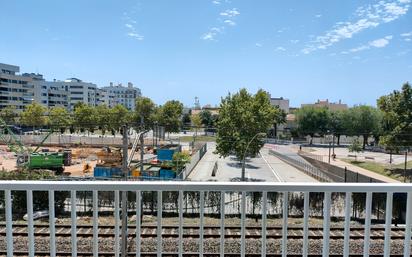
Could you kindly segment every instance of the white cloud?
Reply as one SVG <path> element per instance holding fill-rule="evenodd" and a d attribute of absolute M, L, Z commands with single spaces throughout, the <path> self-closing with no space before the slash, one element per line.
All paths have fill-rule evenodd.
<path fill-rule="evenodd" d="M 234 21 L 230 20 L 226 20 L 223 22 L 231 26 L 235 26 L 236 24 Z"/>
<path fill-rule="evenodd" d="M 283 47 L 278 47 L 274 50 L 277 51 L 282 51 L 282 52 L 287 50 Z"/>
<path fill-rule="evenodd" d="M 412 30 L 411 32 L 403 33 L 399 36 L 403 37 L 412 37 Z"/>
<path fill-rule="evenodd" d="M 300 40 L 291 40 L 289 41 L 293 44 L 297 44 Z"/>
<path fill-rule="evenodd" d="M 215 41 L 216 40 L 216 36 L 222 33 L 223 32 L 223 28 L 220 28 L 214 27 L 212 28 L 206 33 L 201 37 L 203 40 L 211 41 Z"/>
<path fill-rule="evenodd" d="M 260 43 L 256 43 L 255 46 L 260 48 L 260 47 L 264 46 Z"/>
<path fill-rule="evenodd" d="M 144 36 L 141 35 L 137 33 L 133 32 L 129 32 L 128 34 L 127 32 L 127 35 L 140 41 L 144 39 Z"/>
<path fill-rule="evenodd" d="M 129 16 L 130 15 L 126 12 L 124 12 L 123 15 L 124 16 L 123 19 L 124 19 L 126 23 L 123 25 L 125 26 L 127 31 L 126 35 L 130 37 L 139 41 L 140 41 L 144 40 L 144 36 L 137 32 L 137 30 L 135 26 L 135 24 L 137 24 L 136 20 L 135 20 Z"/>
<path fill-rule="evenodd" d="M 225 11 L 218 14 L 222 17 L 217 19 L 220 24 L 219 27 L 214 27 L 204 34 L 200 37 L 204 40 L 212 41 L 216 41 L 216 37 L 220 34 L 226 29 L 224 28 L 233 27 L 237 25 L 236 21 L 236 16 L 240 15 L 240 13 L 237 8 L 233 8 L 232 9 L 228 9 Z M 224 3 L 230 3 L 230 1 L 228 0 L 224 0 Z M 220 3 L 219 4 L 223 2 L 223 0 L 215 0 Z"/>
<path fill-rule="evenodd" d="M 320 14 L 315 15 L 316 18 L 321 18 L 323 16 Z"/>
<path fill-rule="evenodd" d="M 373 48 L 382 48 L 387 46 L 393 37 L 394 36 L 390 35 L 383 38 L 378 39 L 368 42 L 368 44 L 353 48 L 348 51 L 341 52 L 343 53 L 341 54 L 346 54 L 353 53 L 361 51 L 366 50 Z"/>
<path fill-rule="evenodd" d="M 359 7 L 355 12 L 356 19 L 353 21 L 337 22 L 332 29 L 328 31 L 323 35 L 318 36 L 308 44 L 306 46 L 302 51 L 303 53 L 307 54 L 320 49 L 325 49 L 337 43 L 342 40 L 351 38 L 355 35 L 367 29 L 376 27 L 384 23 L 388 23 L 397 19 L 406 14 L 409 9 L 411 0 L 382 0 L 375 4 Z"/>
<path fill-rule="evenodd" d="M 220 5 L 221 3 L 221 1 L 219 0 L 215 0 L 211 2 L 216 5 Z"/>
<path fill-rule="evenodd" d="M 220 13 L 220 16 L 228 17 L 230 18 L 235 17 L 241 14 L 240 13 L 237 9 L 238 8 L 232 8 Z"/>

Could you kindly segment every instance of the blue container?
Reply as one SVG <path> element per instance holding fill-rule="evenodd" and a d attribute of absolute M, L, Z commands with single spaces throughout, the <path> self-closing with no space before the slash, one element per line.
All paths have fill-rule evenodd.
<path fill-rule="evenodd" d="M 121 168 L 117 167 L 112 167 L 111 170 L 111 176 L 122 176 L 123 174 Z"/>
<path fill-rule="evenodd" d="M 169 179 L 174 178 L 176 177 L 176 173 L 175 172 L 171 170 L 161 169 L 159 173 L 159 177 L 161 178 L 165 178 Z"/>
<path fill-rule="evenodd" d="M 112 177 L 111 167 L 107 167 L 97 166 L 94 168 L 94 176 L 97 177 Z"/>
<path fill-rule="evenodd" d="M 176 152 L 172 149 L 158 149 L 157 152 L 157 159 L 160 161 L 171 161 L 173 158 L 173 154 Z"/>

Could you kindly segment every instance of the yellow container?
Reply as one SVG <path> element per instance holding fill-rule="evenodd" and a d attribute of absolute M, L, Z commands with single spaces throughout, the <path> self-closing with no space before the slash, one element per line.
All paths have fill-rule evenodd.
<path fill-rule="evenodd" d="M 132 177 L 140 177 L 141 175 L 140 170 L 139 169 L 136 169 L 132 170 L 132 174 L 131 172 Z"/>

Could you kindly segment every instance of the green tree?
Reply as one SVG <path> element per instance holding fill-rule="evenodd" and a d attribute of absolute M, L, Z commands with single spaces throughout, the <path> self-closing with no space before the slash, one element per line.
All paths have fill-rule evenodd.
<path fill-rule="evenodd" d="M 202 110 L 199 114 L 201 120 L 201 124 L 205 127 L 213 126 L 212 125 L 212 121 L 213 123 L 212 117 L 212 113 L 208 110 Z"/>
<path fill-rule="evenodd" d="M 191 114 L 189 113 L 184 113 L 182 117 L 182 122 L 183 126 L 190 126 L 191 124 Z"/>
<path fill-rule="evenodd" d="M 118 104 L 110 110 L 108 120 L 109 128 L 113 131 L 120 131 L 121 127 L 129 123 L 131 119 L 131 115 L 127 109 L 122 105 Z"/>
<path fill-rule="evenodd" d="M 378 106 L 383 113 L 383 122 L 382 129 L 384 134 L 381 138 L 381 142 L 387 149 L 396 150 L 400 150 L 401 148 L 410 147 L 412 144 L 412 89 L 409 83 L 405 83 L 402 87 L 401 91 L 395 91 L 389 95 L 383 96 L 378 99 Z"/>
<path fill-rule="evenodd" d="M 146 124 L 143 127 L 147 129 L 150 128 L 155 120 L 156 105 L 154 103 L 150 98 L 146 97 L 140 97 L 136 100 L 136 104 L 134 116 L 134 121 L 140 124 L 142 123 Z"/>
<path fill-rule="evenodd" d="M 355 154 L 355 161 L 357 161 L 357 155 L 358 153 L 363 151 L 363 148 L 361 144 L 358 139 L 354 139 L 356 140 L 353 140 L 352 144 L 348 147 L 349 152 L 354 152 Z"/>
<path fill-rule="evenodd" d="M 189 163 L 191 158 L 189 153 L 185 152 L 177 152 L 173 154 L 172 161 L 174 165 L 174 170 L 176 170 L 178 172 L 182 170 L 184 168 L 185 164 Z"/>
<path fill-rule="evenodd" d="M 4 120 L 6 124 L 11 125 L 9 124 L 14 124 L 16 121 L 16 110 L 15 108 L 11 106 L 7 106 L 7 107 L 1 109 L 0 112 L 0 118 Z"/>
<path fill-rule="evenodd" d="M 26 109 L 21 113 L 21 117 L 20 117 L 22 125 L 30 126 L 34 128 L 39 127 L 46 125 L 48 120 L 46 114 L 47 109 L 41 105 L 37 103 L 34 102 L 26 107 Z"/>
<path fill-rule="evenodd" d="M 160 125 L 165 127 L 165 132 L 171 133 L 175 132 L 179 132 L 181 125 L 181 118 L 183 111 L 183 104 L 176 100 L 170 100 L 172 101 L 167 101 L 164 105 L 159 107 L 157 115 L 158 121 Z"/>
<path fill-rule="evenodd" d="M 62 107 L 54 107 L 50 109 L 49 114 L 49 122 L 50 126 L 54 129 L 58 129 L 63 133 L 71 124 L 72 126 L 72 118 L 66 108 Z"/>
<path fill-rule="evenodd" d="M 322 136 L 326 134 L 328 130 L 329 120 L 329 110 L 326 108 L 319 108 L 308 106 L 306 106 L 299 109 L 296 113 L 296 117 L 298 126 L 298 130 L 300 134 L 307 135 L 311 136 L 310 144 L 312 144 L 312 141 L 316 134 L 317 135 Z"/>
<path fill-rule="evenodd" d="M 338 110 L 336 111 L 329 111 L 329 118 L 327 127 L 337 138 L 337 145 L 340 145 L 340 137 L 345 134 L 345 112 L 347 111 Z"/>
<path fill-rule="evenodd" d="M 277 106 L 273 107 L 276 108 L 278 113 L 275 117 L 273 124 L 273 136 L 276 137 L 277 135 L 277 129 L 278 125 L 286 123 L 286 113 L 281 109 Z"/>
<path fill-rule="evenodd" d="M 246 179 L 244 170 L 245 166 L 244 157 L 257 155 L 264 144 L 261 139 L 267 132 L 273 124 L 276 115 L 278 115 L 277 110 L 271 105 L 267 92 L 260 90 L 254 95 L 249 94 L 246 89 L 241 89 L 239 92 L 233 95 L 230 94 L 221 101 L 219 113 L 219 118 L 217 125 L 216 152 L 221 156 L 226 157 L 233 153 L 238 159 L 242 161 L 242 180 Z"/>
<path fill-rule="evenodd" d="M 379 110 L 373 107 L 364 105 L 361 105 L 350 108 L 347 114 L 348 115 L 346 119 L 346 125 L 347 133 L 351 135 L 358 136 L 363 136 L 363 150 L 366 147 L 369 137 L 373 135 L 374 132 L 378 131 L 380 121 L 380 117 Z"/>
<path fill-rule="evenodd" d="M 198 130 L 202 125 L 202 119 L 200 115 L 201 114 L 192 114 L 191 118 L 192 124 L 194 127 L 195 132 L 195 136 L 197 136 L 197 132 Z"/>
<path fill-rule="evenodd" d="M 86 130 L 92 133 L 95 129 L 98 121 L 98 116 L 94 107 L 82 103 L 76 105 L 74 111 L 74 124 L 82 133 Z"/>
<path fill-rule="evenodd" d="M 107 132 L 105 131 L 111 130 L 110 122 L 111 118 L 111 109 L 106 105 L 102 104 L 95 107 L 96 117 L 96 124 L 99 130 L 101 130 L 101 131 L 103 135 Z"/>

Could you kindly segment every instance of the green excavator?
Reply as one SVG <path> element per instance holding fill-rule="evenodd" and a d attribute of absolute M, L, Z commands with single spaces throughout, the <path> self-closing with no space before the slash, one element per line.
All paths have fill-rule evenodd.
<path fill-rule="evenodd" d="M 19 168 L 31 170 L 43 169 L 52 170 L 56 172 L 56 174 L 61 174 L 64 170 L 64 154 L 56 152 L 38 152 L 41 146 L 53 132 L 51 129 L 49 132 L 38 145 L 34 150 L 30 148 L 25 146 L 21 141 L 13 132 L 4 120 L 0 117 L 0 140 L 8 145 L 9 149 L 16 154 L 17 158 L 16 164 Z"/>

